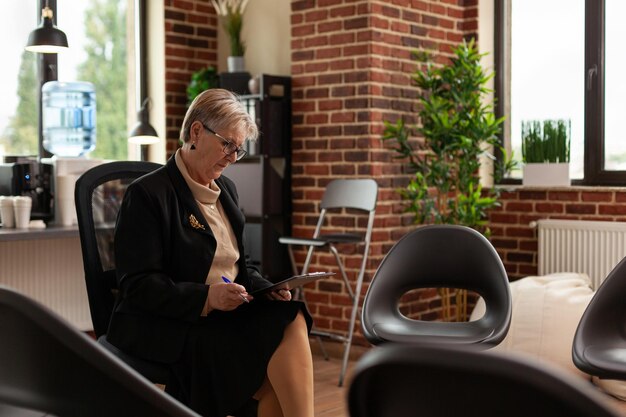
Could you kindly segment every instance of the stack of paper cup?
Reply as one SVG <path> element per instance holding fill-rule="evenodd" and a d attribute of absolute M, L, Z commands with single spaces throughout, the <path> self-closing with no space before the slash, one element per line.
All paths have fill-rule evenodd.
<path fill-rule="evenodd" d="M 74 194 L 75 184 L 77 179 L 77 175 L 59 175 L 56 179 L 56 191 L 55 202 L 58 206 L 59 219 L 56 220 L 57 224 L 65 226 L 70 226 L 76 223 L 76 213 L 74 199 Z"/>
<path fill-rule="evenodd" d="M 15 222 L 15 227 L 22 229 L 29 227 L 31 210 L 32 205 L 32 201 L 31 197 L 27 196 L 17 196 L 13 198 L 13 203 Z"/>
<path fill-rule="evenodd" d="M 13 201 L 13 197 L 4 196 L 0 196 L 0 219 L 4 228 L 11 228 L 15 227 Z"/>

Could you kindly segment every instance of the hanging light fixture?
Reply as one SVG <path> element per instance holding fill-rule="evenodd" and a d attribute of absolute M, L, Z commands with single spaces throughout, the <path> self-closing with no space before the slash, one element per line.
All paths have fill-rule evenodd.
<path fill-rule="evenodd" d="M 138 28 L 138 32 L 135 41 L 136 84 L 139 109 L 137 113 L 138 122 L 129 133 L 128 143 L 140 145 L 139 152 L 140 160 L 148 160 L 148 145 L 158 143 L 159 139 L 156 131 L 149 122 L 150 114 L 151 101 L 147 93 L 148 88 L 147 69 L 145 64 L 147 57 L 145 45 L 146 41 L 146 0 L 135 0 L 135 23 Z"/>
<path fill-rule="evenodd" d="M 68 44 L 67 37 L 64 32 L 57 28 L 53 23 L 53 12 L 50 8 L 47 0 L 46 0 L 46 4 L 42 11 L 41 25 L 30 33 L 25 49 L 32 52 L 45 53 L 57 53 L 63 51 L 68 48 Z"/>
<path fill-rule="evenodd" d="M 130 132 L 129 135 L 128 141 L 133 144 L 145 145 L 158 143 L 159 139 L 156 130 L 149 124 L 149 110 L 150 100 L 149 98 L 145 98 L 137 114 L 138 123 L 133 128 Z"/>

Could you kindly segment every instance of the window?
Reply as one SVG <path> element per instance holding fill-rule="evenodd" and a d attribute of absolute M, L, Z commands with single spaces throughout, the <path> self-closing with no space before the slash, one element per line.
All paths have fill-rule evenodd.
<path fill-rule="evenodd" d="M 36 155 L 38 147 L 38 126 L 36 122 L 38 118 L 37 89 L 38 84 L 37 75 L 37 62 L 35 54 L 25 51 L 24 47 L 30 31 L 37 26 L 41 10 L 37 10 L 37 2 L 33 1 L 25 2 L 11 2 L 4 5 L 8 10 L 8 17 L 5 13 L 6 20 L 0 27 L 0 37 L 3 41 L 1 46 L 3 61 L 0 71 L 1 81 L 0 86 L 0 145 L 0 155 Z"/>
<path fill-rule="evenodd" d="M 497 108 L 500 115 L 505 115 L 504 140 L 507 150 L 513 151 L 516 160 L 521 160 L 521 123 L 526 120 L 567 119 L 571 121 L 571 154 L 570 173 L 574 183 L 626 185 L 626 141 L 621 138 L 620 117 L 623 112 L 623 97 L 626 87 L 621 80 L 620 70 L 626 63 L 620 43 L 626 35 L 626 28 L 621 25 L 620 17 L 626 12 L 626 4 L 621 0 L 498 0 L 496 14 L 496 58 L 497 62 L 496 79 Z M 515 180 L 521 178 L 521 171 L 512 173 Z"/>
<path fill-rule="evenodd" d="M 38 104 L 39 86 L 47 80 L 72 81 L 88 81 L 94 84 L 96 93 L 97 124 L 96 147 L 89 155 L 94 158 L 111 159 L 127 159 L 127 135 L 129 124 L 135 122 L 133 110 L 131 121 L 127 120 L 127 105 L 130 86 L 134 85 L 128 74 L 129 51 L 133 52 L 134 32 L 133 19 L 127 19 L 128 11 L 132 11 L 132 0 L 98 0 L 87 2 L 83 0 L 65 0 L 51 3 L 57 25 L 68 36 L 69 50 L 57 55 L 42 56 L 23 50 L 30 31 L 40 24 L 41 9 L 35 1 L 9 3 L 7 23 L 0 28 L 0 36 L 11 41 L 4 42 L 0 48 L 6 61 L 0 72 L 3 82 L 1 88 L 2 97 L 9 97 L 0 104 L 0 154 L 23 155 L 38 155 L 38 131 L 39 109 Z M 37 71 L 37 61 L 42 62 L 44 69 L 39 80 Z"/>

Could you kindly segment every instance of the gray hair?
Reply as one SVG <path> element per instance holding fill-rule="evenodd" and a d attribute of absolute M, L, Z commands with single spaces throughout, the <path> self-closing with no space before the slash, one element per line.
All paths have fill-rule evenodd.
<path fill-rule="evenodd" d="M 257 140 L 259 133 L 255 122 L 246 110 L 243 104 L 234 93 L 224 89 L 214 88 L 203 91 L 195 98 L 187 110 L 180 132 L 180 140 L 184 143 L 189 142 L 191 125 L 196 121 L 200 121 L 208 127 L 218 132 L 226 130 L 233 129 L 241 133 L 249 140 Z"/>

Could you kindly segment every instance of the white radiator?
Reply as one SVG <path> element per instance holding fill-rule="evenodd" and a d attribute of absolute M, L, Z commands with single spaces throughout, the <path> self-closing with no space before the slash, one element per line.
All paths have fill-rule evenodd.
<path fill-rule="evenodd" d="M 569 272 L 586 273 L 590 278 L 595 290 L 618 262 L 626 256 L 626 222 L 587 221 L 546 219 L 537 221 L 538 231 L 538 271 L 540 275 L 558 272 Z"/>

